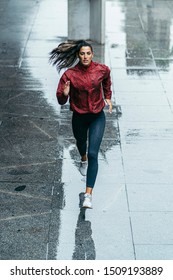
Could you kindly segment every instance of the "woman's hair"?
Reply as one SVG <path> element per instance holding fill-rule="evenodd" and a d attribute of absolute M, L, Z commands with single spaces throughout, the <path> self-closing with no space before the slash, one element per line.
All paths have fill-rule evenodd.
<path fill-rule="evenodd" d="M 61 69 L 70 67 L 75 63 L 78 58 L 77 55 L 82 47 L 85 46 L 87 46 L 91 48 L 91 51 L 93 51 L 91 44 L 86 41 L 82 40 L 69 40 L 65 42 L 59 44 L 57 48 L 53 49 L 50 53 L 50 57 L 49 59 L 51 63 L 57 67 L 58 71 L 62 70 Z"/>

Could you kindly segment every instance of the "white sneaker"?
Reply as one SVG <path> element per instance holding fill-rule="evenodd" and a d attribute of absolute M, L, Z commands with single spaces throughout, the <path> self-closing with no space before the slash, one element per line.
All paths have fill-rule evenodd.
<path fill-rule="evenodd" d="M 92 208 L 92 198 L 91 194 L 86 193 L 84 194 L 84 198 L 83 207 L 86 208 Z"/>
<path fill-rule="evenodd" d="M 82 176 L 86 176 L 87 172 L 88 162 L 86 161 L 81 161 L 80 164 L 79 170 Z"/>

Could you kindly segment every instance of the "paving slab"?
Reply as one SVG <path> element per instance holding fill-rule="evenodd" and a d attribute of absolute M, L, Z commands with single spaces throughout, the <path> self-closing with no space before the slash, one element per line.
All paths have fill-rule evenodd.
<path fill-rule="evenodd" d="M 134 244 L 146 244 L 153 245 L 157 244 L 160 245 L 164 245 L 173 244 L 172 229 L 172 219 L 173 213 L 171 212 L 161 211 L 163 212 L 135 212 L 131 213 L 132 224 L 133 232 Z"/>
<path fill-rule="evenodd" d="M 131 212 L 135 211 L 144 212 L 164 212 L 162 211 L 168 212 L 168 211 L 172 212 L 173 208 L 172 203 L 172 184 L 163 184 L 159 183 L 161 184 L 127 184 L 127 188 L 129 201 L 129 207 Z"/>
<path fill-rule="evenodd" d="M 168 244 L 170 245 L 135 245 L 136 256 L 138 260 L 147 260 L 145 259 L 154 260 L 172 260 L 173 258 L 173 249 L 172 245 Z"/>

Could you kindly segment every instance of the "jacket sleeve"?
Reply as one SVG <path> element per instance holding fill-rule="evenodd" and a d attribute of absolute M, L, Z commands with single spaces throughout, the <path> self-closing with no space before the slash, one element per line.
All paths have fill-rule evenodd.
<path fill-rule="evenodd" d="M 106 65 L 106 72 L 105 77 L 102 82 L 103 91 L 105 99 L 111 99 L 112 94 L 111 85 L 112 84 L 111 81 L 110 70 Z"/>
<path fill-rule="evenodd" d="M 67 101 L 68 100 L 68 96 L 66 96 L 63 94 L 64 86 L 65 82 L 66 84 L 67 79 L 66 74 L 65 76 L 65 72 L 60 79 L 59 83 L 57 88 L 56 95 L 58 102 L 60 105 L 64 105 Z"/>

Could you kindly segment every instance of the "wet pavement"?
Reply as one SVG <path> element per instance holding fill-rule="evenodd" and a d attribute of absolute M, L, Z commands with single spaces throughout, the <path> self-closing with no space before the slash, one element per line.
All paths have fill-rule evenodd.
<path fill-rule="evenodd" d="M 0 149 L 1 158 L 0 163 L 0 259 L 60 259 L 75 260 L 92 259 L 103 260 L 120 259 L 173 259 L 173 174 L 172 170 L 173 162 L 173 97 L 172 93 L 173 83 L 173 1 L 141 0 L 136 1 L 106 0 L 106 46 L 94 44 L 95 60 L 103 62 L 111 68 L 114 107 L 113 114 L 109 115 L 106 107 L 107 125 L 99 156 L 99 171 L 93 195 L 94 208 L 90 210 L 81 209 L 81 204 L 85 187 L 85 181 L 78 171 L 80 157 L 76 148 L 71 128 L 71 115 L 68 104 L 61 107 L 56 102 L 55 93 L 59 77 L 58 73 L 48 62 L 48 52 L 67 37 L 67 2 L 58 0 L 41 0 L 9 1 L 1 0 L 0 7 Z M 116 113 L 119 104 L 123 115 Z"/>

